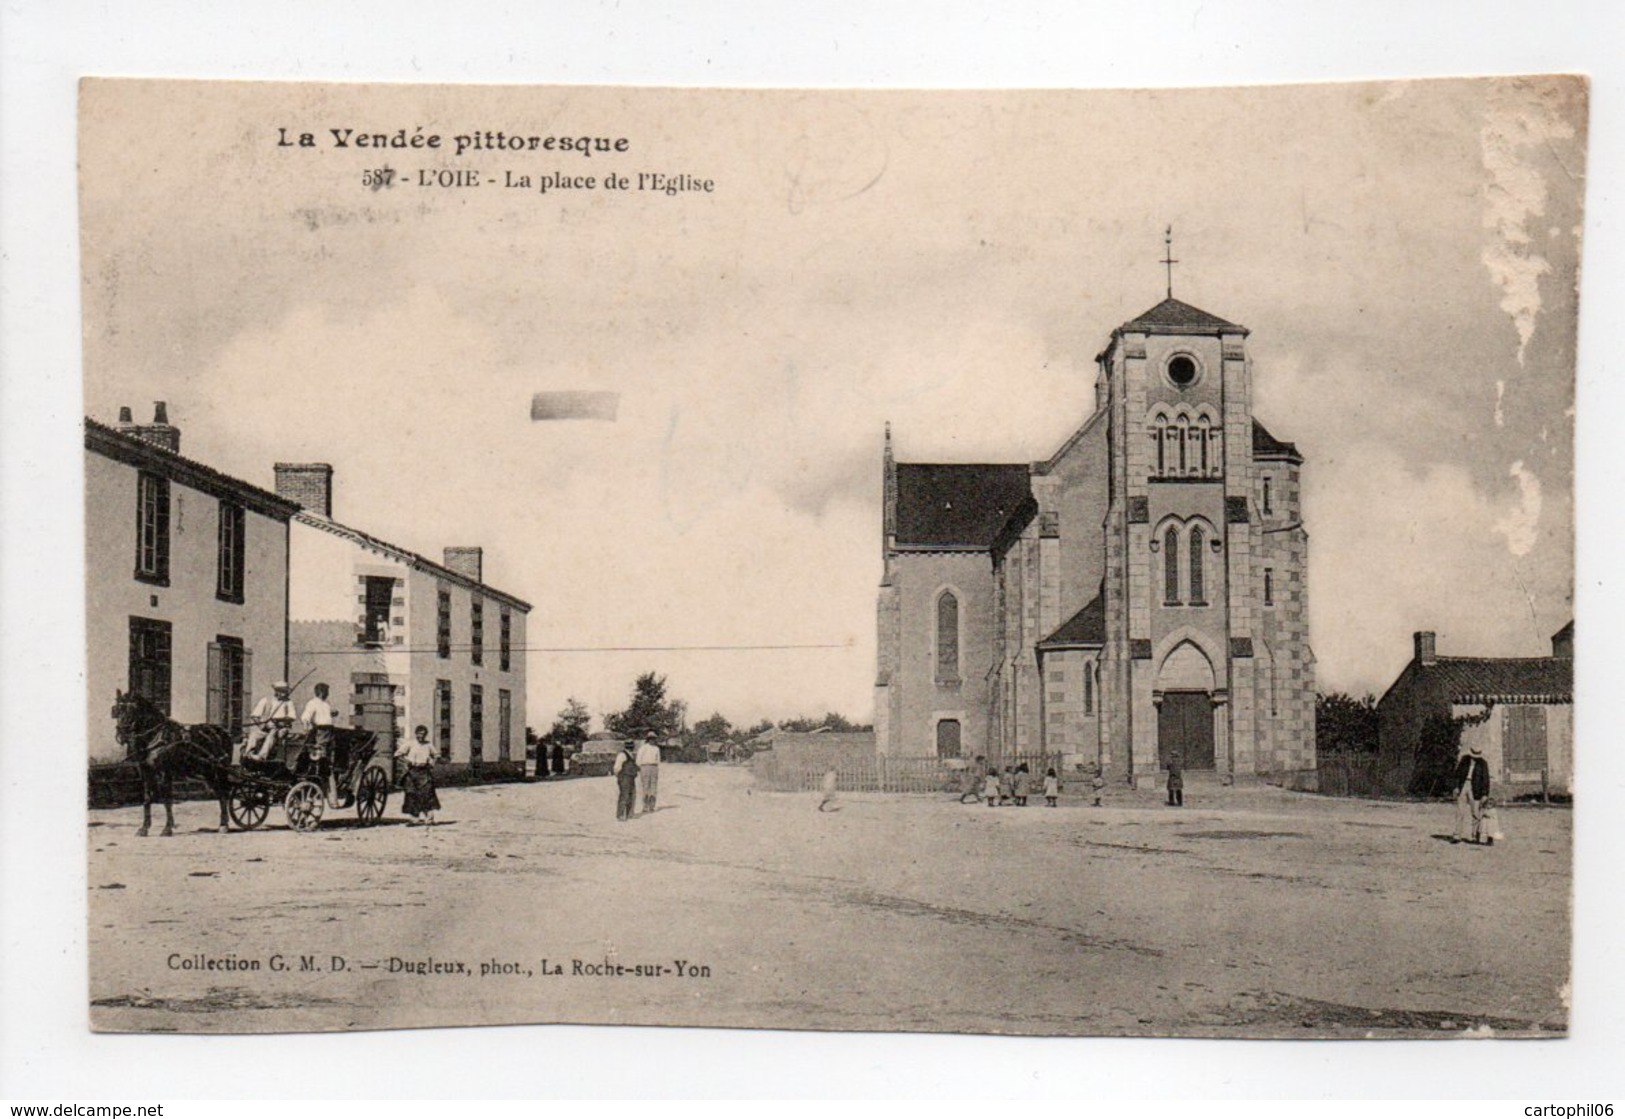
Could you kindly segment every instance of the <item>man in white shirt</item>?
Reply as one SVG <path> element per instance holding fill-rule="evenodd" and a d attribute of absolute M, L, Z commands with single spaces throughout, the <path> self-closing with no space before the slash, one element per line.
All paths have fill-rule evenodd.
<path fill-rule="evenodd" d="M 334 743 L 334 711 L 328 700 L 329 689 L 325 683 L 317 683 L 313 689 L 314 694 L 304 707 L 300 717 L 301 722 L 308 728 L 307 757 L 317 772 L 325 778 L 329 769 L 328 760 L 332 755 Z M 333 798 L 336 802 L 346 799 L 336 788 L 333 792 Z"/>
<path fill-rule="evenodd" d="M 638 745 L 635 757 L 638 767 L 638 773 L 644 813 L 651 813 L 655 810 L 661 754 L 660 748 L 649 738 L 645 737 Z"/>
<path fill-rule="evenodd" d="M 251 727 L 245 748 L 244 757 L 254 760 L 263 760 L 273 747 L 280 745 L 295 716 L 294 707 L 289 697 L 290 689 L 286 681 L 278 681 L 273 686 L 274 695 L 260 698 L 249 719 Z"/>

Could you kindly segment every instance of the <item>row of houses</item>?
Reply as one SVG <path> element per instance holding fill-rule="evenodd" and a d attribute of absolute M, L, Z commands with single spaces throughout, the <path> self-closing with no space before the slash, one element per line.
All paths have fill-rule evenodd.
<path fill-rule="evenodd" d="M 238 734 L 255 702 L 279 679 L 295 684 L 295 705 L 301 708 L 317 683 L 326 683 L 341 722 L 395 735 L 426 725 L 440 758 L 452 771 L 523 772 L 525 755 L 526 623 L 532 605 L 483 581 L 483 550 L 476 546 L 447 547 L 439 563 L 334 518 L 334 470 L 326 463 L 275 463 L 275 490 L 267 490 L 182 456 L 179 431 L 160 402 L 150 424 L 136 424 L 125 407 L 115 425 L 85 420 L 89 759 L 93 768 L 123 761 L 109 712 L 117 690 L 135 690 L 181 723 L 214 723 Z"/>

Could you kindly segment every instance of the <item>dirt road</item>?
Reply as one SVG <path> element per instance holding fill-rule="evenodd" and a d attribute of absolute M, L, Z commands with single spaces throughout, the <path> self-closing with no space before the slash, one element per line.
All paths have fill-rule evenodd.
<path fill-rule="evenodd" d="M 665 765 L 658 812 L 618 824 L 608 779 L 443 790 L 442 826 L 406 827 L 394 795 L 385 824 L 367 830 L 337 818 L 312 835 L 286 831 L 278 808 L 260 832 L 213 834 L 213 804 L 182 804 L 175 838 L 135 838 L 139 808 L 91 812 L 89 868 L 92 1020 L 97 1029 L 231 1032 L 546 1021 L 1090 1035 L 1407 1036 L 1486 1032 L 1548 1035 L 1564 1031 L 1570 951 L 1571 814 L 1561 809 L 1503 810 L 1509 838 L 1492 849 L 1448 844 L 1449 807 L 1340 801 L 1268 789 L 1191 788 L 1188 808 L 1166 809 L 1149 793 L 1114 792 L 1107 805 L 989 809 L 926 796 L 842 795 L 832 812 L 817 812 L 818 795 L 762 793 L 740 768 Z"/>

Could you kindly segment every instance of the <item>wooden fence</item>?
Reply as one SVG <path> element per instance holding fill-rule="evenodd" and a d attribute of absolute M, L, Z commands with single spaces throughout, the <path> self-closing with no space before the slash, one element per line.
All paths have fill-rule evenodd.
<path fill-rule="evenodd" d="M 1380 756 L 1374 753 L 1339 751 L 1325 751 L 1317 754 L 1318 790 L 1323 795 L 1355 797 L 1373 797 L 1392 796 L 1405 791 L 1389 787 L 1391 783 Z"/>
<path fill-rule="evenodd" d="M 791 750 L 769 750 L 756 754 L 749 762 L 756 784 L 773 791 L 808 792 L 821 790 L 826 774 L 833 771 L 839 791 L 898 793 L 948 793 L 979 792 L 986 773 L 969 760 L 933 757 L 894 757 L 843 749 L 801 747 Z M 1044 772 L 1053 765 L 1059 770 L 1060 755 L 1033 754 L 1000 758 L 998 765 L 1027 763 L 1034 797 L 1041 795 Z"/>

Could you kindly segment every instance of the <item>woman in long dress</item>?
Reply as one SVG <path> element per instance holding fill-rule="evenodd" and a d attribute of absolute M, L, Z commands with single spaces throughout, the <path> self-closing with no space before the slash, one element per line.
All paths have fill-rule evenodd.
<path fill-rule="evenodd" d="M 425 815 L 429 825 L 435 824 L 435 814 L 441 807 L 436 791 L 433 774 L 433 753 L 429 743 L 427 726 L 420 725 L 415 728 L 415 740 L 398 749 L 395 756 L 406 760 L 407 770 L 403 783 L 405 790 L 403 809 L 412 819 L 412 823 L 422 823 Z"/>

